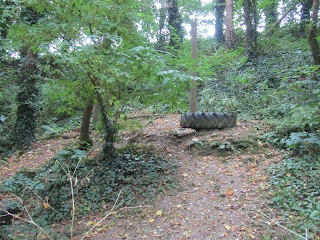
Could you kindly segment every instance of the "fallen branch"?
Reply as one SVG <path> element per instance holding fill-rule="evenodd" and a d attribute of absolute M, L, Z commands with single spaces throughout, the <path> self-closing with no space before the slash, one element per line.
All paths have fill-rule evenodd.
<path fill-rule="evenodd" d="M 90 229 L 87 231 L 81 239 L 82 240 L 90 234 L 99 224 L 110 216 L 110 215 L 115 214 L 121 211 L 128 209 L 135 209 L 140 208 L 153 207 L 148 205 L 144 206 L 140 206 L 128 207 L 127 206 L 120 209 L 116 211 L 113 210 L 116 208 L 117 204 L 118 201 L 123 189 L 121 189 L 120 192 L 119 192 L 115 202 L 113 205 L 113 206 L 109 212 L 101 219 Z"/>
<path fill-rule="evenodd" d="M 163 118 L 167 115 L 161 114 L 144 114 L 140 115 L 128 116 L 127 119 L 131 119 L 144 118 L 152 118 L 154 117 L 159 118 Z"/>
<path fill-rule="evenodd" d="M 266 217 L 268 219 L 273 223 L 279 227 L 283 229 L 288 232 L 289 232 L 294 235 L 301 238 L 301 239 L 308 240 L 308 233 L 306 229 L 306 235 L 305 237 L 301 235 L 300 235 L 293 231 L 283 226 L 278 222 L 277 221 L 276 219 L 275 221 L 275 217 L 274 215 L 274 219 L 270 217 L 266 214 L 260 211 L 259 212 L 259 213 Z M 261 222 L 265 223 L 269 225 L 268 222 L 265 222 L 261 220 Z"/>
<path fill-rule="evenodd" d="M 98 225 L 112 214 L 114 209 L 115 209 L 116 206 L 120 196 L 122 192 L 123 188 L 122 188 L 118 194 L 118 195 L 114 204 L 110 211 L 101 219 L 91 228 L 87 231 L 81 239 L 82 240 L 92 232 Z"/>

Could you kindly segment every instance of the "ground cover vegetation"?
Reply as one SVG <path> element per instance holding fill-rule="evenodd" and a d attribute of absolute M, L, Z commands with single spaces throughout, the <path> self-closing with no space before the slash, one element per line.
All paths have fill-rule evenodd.
<path fill-rule="evenodd" d="M 187 112 L 189 105 L 189 88 L 197 91 L 197 111 L 208 111 L 237 113 L 239 119 L 256 119 L 269 127 L 259 138 L 287 151 L 287 155 L 280 164 L 274 166 L 269 170 L 271 207 L 279 210 L 287 227 L 298 234 L 308 233 L 310 239 L 319 237 L 320 207 L 320 132 L 320 90 L 318 18 L 319 1 L 267 0 L 212 1 L 207 3 L 195 0 L 163 0 L 159 1 L 109 0 L 87 1 L 72 0 L 46 1 L 5 1 L 0 1 L 1 60 L 0 111 L 0 165 L 4 165 L 10 155 L 23 153 L 38 139 L 47 139 L 80 126 L 80 143 L 61 152 L 42 168 L 29 174 L 25 169 L 1 184 L 1 192 L 11 196 L 16 195 L 29 212 L 29 224 L 36 226 L 35 235 L 40 231 L 50 234 L 48 228 L 52 223 L 63 220 L 73 220 L 113 202 L 122 206 L 142 203 L 142 197 L 151 200 L 159 193 L 178 186 L 175 176 L 177 165 L 174 159 L 168 159 L 156 154 L 156 150 L 145 146 L 133 146 L 115 149 L 113 144 L 117 141 L 119 129 L 139 131 L 139 124 L 127 120 L 127 114 L 143 109 L 149 113 Z M 87 155 L 94 142 L 102 143 L 98 156 Z M 7 227 L 1 226 L 0 235 L 14 239 Z M 191 24 L 196 35 L 189 39 L 187 29 Z M 204 31 L 210 26 L 215 26 L 215 34 Z M 90 129 L 95 131 L 97 137 L 93 140 L 89 133 Z M 40 221 L 45 224 L 41 227 L 35 223 Z M 22 232 L 24 227 L 21 223 L 18 227 Z"/>

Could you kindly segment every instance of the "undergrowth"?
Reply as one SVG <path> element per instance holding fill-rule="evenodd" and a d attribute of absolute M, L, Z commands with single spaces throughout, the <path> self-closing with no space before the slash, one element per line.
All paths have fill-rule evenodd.
<path fill-rule="evenodd" d="M 319 226 L 320 220 L 320 157 L 303 156 L 305 157 L 290 157 L 285 159 L 279 164 L 270 169 L 271 176 L 270 181 L 273 191 L 272 206 L 278 209 L 278 214 L 280 214 L 283 222 L 290 226 L 293 230 L 303 235 L 308 231 L 309 237 L 314 237 L 319 236 L 320 232 Z"/>
<path fill-rule="evenodd" d="M 178 166 L 176 161 L 163 158 L 154 153 L 154 149 L 147 147 L 139 147 L 131 145 L 118 151 L 111 164 L 98 158 L 94 159 L 87 159 L 84 152 L 76 149 L 72 149 L 60 151 L 55 158 L 40 170 L 31 175 L 26 172 L 20 172 L 4 182 L 1 188 L 1 194 L 13 194 L 19 196 L 22 201 L 22 205 L 28 210 L 35 222 L 41 223 L 41 225 L 47 225 L 64 220 L 70 220 L 73 214 L 76 219 L 80 218 L 87 214 L 102 210 L 105 205 L 111 206 L 115 202 L 120 189 L 121 195 L 117 202 L 117 206 L 128 206 L 139 205 L 149 203 L 160 193 L 174 188 L 178 185 L 174 176 Z M 73 198 L 77 209 L 73 212 L 72 203 Z M 70 179 L 72 179 L 73 188 L 70 187 Z M 71 189 L 73 189 L 73 197 Z"/>
<path fill-rule="evenodd" d="M 310 51 L 306 40 L 296 38 L 288 34 L 280 37 L 276 35 L 266 38 L 260 37 L 263 44 L 259 44 L 259 56 L 249 61 L 241 48 L 231 51 L 221 48 L 214 53 L 202 57 L 201 77 L 205 78 L 199 90 L 199 111 L 236 112 L 240 119 L 252 119 L 263 120 L 269 124 L 267 133 L 260 138 L 278 147 L 289 151 L 289 157 L 273 167 L 269 173 L 272 196 L 272 206 L 284 220 L 283 224 L 296 232 L 304 234 L 308 228 L 310 238 L 320 234 L 320 191 L 320 106 L 319 102 L 320 96 L 320 74 L 319 67 L 313 65 Z"/>

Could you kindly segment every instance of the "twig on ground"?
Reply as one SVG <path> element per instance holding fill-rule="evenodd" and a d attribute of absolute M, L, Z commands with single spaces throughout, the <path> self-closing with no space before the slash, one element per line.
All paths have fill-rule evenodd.
<path fill-rule="evenodd" d="M 272 222 L 270 223 L 273 223 L 286 231 L 291 233 L 292 234 L 305 240 L 308 240 L 308 233 L 306 230 L 306 235 L 305 237 L 301 235 L 300 235 L 293 231 L 287 228 L 282 225 L 276 220 L 275 215 L 274 218 L 269 217 L 269 216 L 261 211 L 258 210 L 260 214 L 264 216 Z M 265 223 L 269 225 L 268 222 L 266 222 L 261 220 L 261 222 Z"/>
<path fill-rule="evenodd" d="M 114 204 L 110 211 L 101 219 L 91 228 L 87 231 L 81 239 L 82 240 L 88 235 L 103 221 L 112 214 L 114 209 L 116 206 L 120 196 L 122 192 L 123 188 L 122 188 L 118 194 L 118 195 Z"/>
<path fill-rule="evenodd" d="M 82 240 L 90 234 L 99 224 L 111 215 L 127 209 L 135 209 L 140 208 L 153 207 L 149 205 L 141 206 L 142 205 L 138 206 L 128 207 L 126 206 L 116 211 L 113 210 L 115 209 L 120 196 L 122 192 L 123 188 L 122 188 L 118 194 L 118 195 L 114 204 L 113 205 L 112 209 L 101 219 L 90 229 L 87 231 L 81 239 Z"/>
<path fill-rule="evenodd" d="M 25 219 L 16 214 L 13 214 L 8 211 L 5 209 L 0 208 L 3 211 L 9 215 L 15 218 L 28 223 L 35 226 L 36 227 L 41 231 L 51 240 L 53 240 L 53 238 L 39 225 L 35 222 L 34 221 L 30 214 L 28 210 L 24 205 L 22 199 L 20 197 L 16 196 L 16 197 L 21 203 L 24 207 L 23 207 L 27 214 L 30 220 Z"/>

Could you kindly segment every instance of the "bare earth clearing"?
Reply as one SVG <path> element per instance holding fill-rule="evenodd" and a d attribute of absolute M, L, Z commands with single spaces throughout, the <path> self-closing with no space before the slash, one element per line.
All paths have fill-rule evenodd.
<path fill-rule="evenodd" d="M 144 126 L 142 131 L 129 131 L 121 133 L 121 141 L 117 144 L 122 145 L 133 142 L 154 145 L 157 151 L 168 158 L 175 158 L 179 160 L 180 166 L 178 179 L 182 188 L 176 191 L 163 193 L 151 206 L 142 206 L 139 210 L 129 208 L 114 213 L 101 223 L 86 239 L 170 239 L 175 240 L 196 239 L 263 239 L 263 236 L 271 236 L 271 240 L 284 233 L 262 214 L 263 213 L 274 219 L 273 211 L 265 206 L 268 201 L 267 168 L 281 160 L 281 153 L 257 140 L 260 133 L 264 131 L 264 126 L 257 122 L 239 122 L 236 128 L 224 130 L 199 131 L 188 136 L 176 137 L 174 132 L 178 129 L 180 116 L 177 114 L 136 117 L 136 119 Z M 10 158 L 5 166 L 1 166 L 1 180 L 10 176 L 22 168 L 39 166 L 52 157 L 56 151 L 67 145 L 72 144 L 76 139 L 61 140 L 57 139 L 36 143 L 32 151 L 26 153 L 18 158 Z M 89 216 L 79 223 L 77 228 L 87 229 L 104 216 L 105 212 L 99 215 Z"/>

